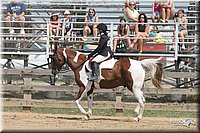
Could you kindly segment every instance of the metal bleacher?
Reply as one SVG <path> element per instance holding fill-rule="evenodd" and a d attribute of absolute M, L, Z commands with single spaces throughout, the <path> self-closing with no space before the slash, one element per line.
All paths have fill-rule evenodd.
<path fill-rule="evenodd" d="M 84 18 L 87 14 L 90 7 L 95 8 L 96 12 L 100 19 L 100 22 L 103 22 L 107 24 L 109 29 L 109 35 L 112 41 L 116 33 L 117 26 L 119 23 L 119 19 L 123 17 L 123 12 L 124 0 L 75 0 L 59 0 L 55 1 L 51 0 L 22 0 L 27 6 L 26 19 L 25 24 L 25 35 L 21 35 L 18 33 L 12 34 L 8 33 L 9 27 L 5 27 L 5 21 L 4 21 L 6 10 L 6 5 L 10 1 L 4 0 L 1 1 L 2 6 L 1 11 L 1 32 L 2 30 L 0 37 L 3 42 L 3 46 L 1 48 L 1 58 L 8 61 L 6 63 L 16 59 L 24 60 L 24 67 L 28 67 L 30 64 L 29 60 L 31 55 L 38 56 L 42 55 L 46 57 L 46 61 L 41 66 L 34 62 L 31 64 L 37 68 L 42 68 L 50 63 L 49 58 L 52 54 L 50 45 L 55 44 L 62 44 L 64 43 L 78 49 L 79 50 L 89 52 L 84 49 L 84 45 L 93 45 L 98 42 L 85 42 L 81 41 L 84 22 Z M 182 52 L 178 51 L 178 45 L 179 41 L 177 35 L 172 34 L 175 30 L 173 21 L 171 18 L 168 24 L 162 24 L 158 23 L 159 30 L 156 31 L 162 33 L 164 39 L 169 40 L 166 42 L 154 42 L 155 38 L 150 36 L 144 46 L 146 48 L 142 54 L 134 53 L 116 53 L 115 56 L 126 56 L 130 57 L 137 56 L 142 56 L 146 57 L 153 56 L 163 56 L 171 58 L 176 61 L 180 58 L 196 58 L 198 54 L 193 51 L 198 47 L 197 39 L 199 32 L 197 29 L 198 21 L 199 17 L 197 9 L 198 2 L 194 1 L 184 1 L 174 0 L 175 8 L 176 13 L 181 7 L 185 10 L 185 15 L 189 22 L 188 27 L 189 34 L 185 37 L 185 43 L 188 49 Z M 60 41 L 51 42 L 49 39 L 48 27 L 50 15 L 53 12 L 60 12 L 60 19 L 64 18 L 62 14 L 67 8 L 70 11 L 74 26 L 70 41 L 64 42 Z M 143 12 L 147 14 L 148 20 L 151 26 L 153 25 L 151 19 L 151 9 L 153 0 L 137 0 L 137 9 L 139 12 Z M 175 43 L 177 47 L 177 51 L 170 51 L 170 47 Z M 152 49 L 147 50 L 147 48 L 153 47 L 155 46 L 163 46 L 162 50 L 158 49 Z M 15 27 L 17 33 L 20 28 L 19 27 Z M 0 64 L 4 67 L 7 65 L 3 64 Z M 87 38 L 93 38 L 91 35 Z M 173 37 L 176 40 L 173 43 Z M 130 38 L 134 38 L 133 34 Z"/>

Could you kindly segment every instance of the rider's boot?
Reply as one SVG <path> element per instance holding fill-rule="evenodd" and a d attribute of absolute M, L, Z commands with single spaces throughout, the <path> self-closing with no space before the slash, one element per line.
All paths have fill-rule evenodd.
<path fill-rule="evenodd" d="M 90 82 L 91 80 L 96 81 L 97 81 L 98 77 L 98 73 L 97 68 L 98 70 L 97 66 L 98 68 L 97 62 L 93 61 L 92 63 L 91 61 L 92 74 L 89 78 Z"/>

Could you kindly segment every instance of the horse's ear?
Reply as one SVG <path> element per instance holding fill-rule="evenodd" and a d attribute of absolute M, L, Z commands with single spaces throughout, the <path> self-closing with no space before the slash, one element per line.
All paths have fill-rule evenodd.
<path fill-rule="evenodd" d="M 57 51 L 58 47 L 57 43 L 55 46 L 55 51 Z"/>

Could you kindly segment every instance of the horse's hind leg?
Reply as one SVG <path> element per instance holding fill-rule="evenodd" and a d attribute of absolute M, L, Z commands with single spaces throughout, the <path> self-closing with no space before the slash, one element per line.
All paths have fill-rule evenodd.
<path fill-rule="evenodd" d="M 138 103 L 134 111 L 136 114 L 136 118 L 139 114 L 140 104 Z"/>
<path fill-rule="evenodd" d="M 86 116 L 89 118 L 91 118 L 92 114 L 92 110 L 93 98 L 93 92 L 94 86 L 92 86 L 90 90 L 89 90 L 87 94 L 88 106 L 88 111 Z"/>
<path fill-rule="evenodd" d="M 139 121 L 142 117 L 144 110 L 144 105 L 145 99 L 143 95 L 143 93 L 139 88 L 135 88 L 134 92 L 135 96 L 139 103 L 136 108 L 135 111 L 137 114 L 137 115 L 134 119 L 135 121 Z"/>

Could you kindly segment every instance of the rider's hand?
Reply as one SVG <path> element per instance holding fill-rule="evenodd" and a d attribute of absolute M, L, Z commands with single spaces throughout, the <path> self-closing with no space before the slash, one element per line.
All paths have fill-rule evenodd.
<path fill-rule="evenodd" d="M 88 58 L 89 60 L 92 56 L 90 53 L 88 56 Z"/>

